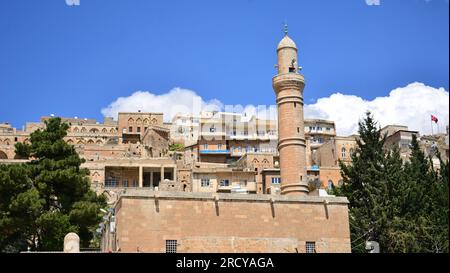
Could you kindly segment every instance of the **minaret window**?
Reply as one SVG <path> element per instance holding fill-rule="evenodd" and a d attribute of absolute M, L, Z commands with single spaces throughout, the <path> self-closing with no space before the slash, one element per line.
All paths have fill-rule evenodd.
<path fill-rule="evenodd" d="M 293 59 L 292 58 L 291 65 L 289 68 L 289 73 L 295 73 L 296 71 L 295 65 L 296 61 L 297 60 Z"/>

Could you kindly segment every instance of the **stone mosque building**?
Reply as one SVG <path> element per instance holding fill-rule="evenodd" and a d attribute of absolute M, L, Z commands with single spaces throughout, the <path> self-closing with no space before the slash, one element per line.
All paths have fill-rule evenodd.
<path fill-rule="evenodd" d="M 279 121 L 245 117 L 241 114 L 221 112 L 203 112 L 197 115 L 179 113 L 170 123 L 166 123 L 162 113 L 119 113 L 117 120 L 106 118 L 102 123 L 86 118 L 61 118 L 70 126 L 65 140 L 87 161 L 81 166 L 89 169 L 93 189 L 99 194 L 107 194 L 111 210 L 97 231 L 102 234 L 102 247 L 103 251 L 138 252 L 350 252 L 350 240 L 347 203 L 347 198 L 330 196 L 318 189 L 339 181 L 339 170 L 332 165 L 324 178 L 320 175 L 320 146 L 336 136 L 334 122 L 322 120 L 303 120 L 303 97 L 304 79 L 299 70 L 296 44 L 286 34 L 277 47 L 278 74 L 272 79 L 278 106 Z M 5 123 L 0 124 L 0 164 L 13 164 L 28 161 L 15 155 L 14 143 L 28 141 L 31 133 L 46 126 L 44 122 L 51 117 L 41 117 L 40 122 L 30 122 L 20 131 Z M 310 184 L 311 179 L 319 182 L 314 188 Z"/>
<path fill-rule="evenodd" d="M 286 32 L 277 48 L 277 74 L 272 78 L 278 111 L 278 120 L 265 120 L 236 113 L 218 112 L 203 112 L 199 114 L 178 113 L 170 123 L 166 122 L 162 113 L 136 112 L 119 113 L 117 120 L 105 116 L 103 123 L 87 118 L 61 118 L 70 126 L 65 140 L 87 161 L 81 166 L 89 170 L 93 190 L 108 197 L 111 209 L 98 231 L 102 236 L 102 251 L 126 252 L 351 252 L 347 198 L 328 196 L 324 189 L 342 183 L 338 161 L 349 163 L 356 146 L 357 136 L 337 136 L 334 121 L 303 118 L 303 92 L 306 82 L 300 71 L 297 46 Z M 28 141 L 31 133 L 45 127 L 45 121 L 53 116 L 41 117 L 40 122 L 28 122 L 21 131 L 6 123 L 0 123 L 0 164 L 16 164 L 29 160 L 15 155 L 14 143 Z M 389 125 L 382 129 L 388 134 L 386 148 L 398 145 L 405 160 L 409 157 L 408 143 L 416 132 L 399 125 Z M 448 159 L 448 129 L 446 135 L 422 136 L 421 145 L 430 156 L 436 148 Z"/>
<path fill-rule="evenodd" d="M 273 86 L 277 97 L 278 113 L 278 137 L 277 146 L 279 162 L 279 179 L 281 194 L 249 194 L 193 191 L 195 192 L 132 189 L 124 191 L 118 197 L 111 220 L 104 227 L 103 248 L 115 251 L 132 252 L 290 252 L 351 252 L 348 213 L 348 200 L 344 197 L 310 195 L 307 179 L 306 146 L 303 111 L 303 98 L 304 78 L 299 72 L 297 49 L 295 44 L 286 34 L 277 47 L 278 61 L 278 73 L 273 79 Z M 254 169 L 239 169 L 237 163 L 235 168 L 231 167 L 220 170 L 216 169 L 216 174 L 226 178 L 227 173 L 238 177 L 251 179 L 248 173 L 256 174 Z M 202 170 L 202 166 L 198 165 L 193 167 L 192 174 Z M 201 177 L 201 183 L 208 187 L 211 181 Z M 226 147 L 221 146 L 219 151 L 227 154 Z M 212 165 L 203 169 L 215 169 Z M 224 145 L 228 143 L 213 143 L 217 145 Z M 259 192 L 257 183 L 255 191 Z M 206 170 L 207 174 L 214 171 Z M 264 155 L 260 159 L 264 161 Z"/>

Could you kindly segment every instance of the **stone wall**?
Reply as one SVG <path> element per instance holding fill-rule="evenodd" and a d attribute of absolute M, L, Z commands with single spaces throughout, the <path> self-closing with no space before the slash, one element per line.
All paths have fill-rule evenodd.
<path fill-rule="evenodd" d="M 259 195 L 222 194 L 142 191 L 128 190 L 120 199 L 116 206 L 116 238 L 117 250 L 124 252 L 134 252 L 138 249 L 142 252 L 166 252 L 166 240 L 177 240 L 177 252 L 305 252 L 305 242 L 315 242 L 317 252 L 351 252 L 347 203 L 347 198 L 304 196 L 298 197 Z"/>

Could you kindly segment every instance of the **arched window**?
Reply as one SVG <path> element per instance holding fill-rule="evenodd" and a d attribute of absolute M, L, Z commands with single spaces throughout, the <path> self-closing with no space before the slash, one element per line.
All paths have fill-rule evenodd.
<path fill-rule="evenodd" d="M 72 139 L 68 139 L 70 140 L 67 140 L 68 145 L 69 144 L 73 144 L 73 140 Z"/>
<path fill-rule="evenodd" d="M 0 159 L 8 159 L 8 157 L 6 153 L 2 151 L 0 151 Z"/>
<path fill-rule="evenodd" d="M 140 119 L 139 117 L 136 121 L 137 126 L 138 125 L 141 125 L 142 123 L 141 117 Z"/>
<path fill-rule="evenodd" d="M 346 149 L 344 146 L 341 150 L 341 156 L 342 158 L 346 158 Z"/>
<path fill-rule="evenodd" d="M 354 149 L 352 148 L 350 148 L 349 152 L 349 156 L 352 156 L 354 152 Z"/>
<path fill-rule="evenodd" d="M 9 139 L 5 139 L 4 142 L 5 145 L 10 145 L 10 140 Z"/>
<path fill-rule="evenodd" d="M 102 133 L 107 133 L 107 129 L 105 128 L 103 128 L 102 131 Z"/>
<path fill-rule="evenodd" d="M 128 120 L 128 124 L 131 124 L 129 125 L 134 124 L 134 119 L 133 118 L 129 118 Z"/>
<path fill-rule="evenodd" d="M 94 142 L 93 140 L 88 140 L 87 144 L 91 145 L 95 143 Z"/>
<path fill-rule="evenodd" d="M 110 131 L 110 133 L 115 133 L 115 129 L 113 128 L 111 128 Z"/>
<path fill-rule="evenodd" d="M 84 144 L 84 142 L 81 138 L 80 140 L 78 140 L 77 144 Z"/>
<path fill-rule="evenodd" d="M 143 125 L 148 125 L 149 123 L 149 119 L 147 118 L 145 118 L 143 122 L 145 124 Z"/>
<path fill-rule="evenodd" d="M 98 129 L 94 128 L 92 128 L 92 130 L 91 128 L 89 132 L 92 133 L 98 133 Z"/>
<path fill-rule="evenodd" d="M 151 122 L 153 125 L 156 124 L 157 124 L 157 119 L 155 118 L 153 118 Z"/>
<path fill-rule="evenodd" d="M 101 144 L 104 143 L 100 140 L 97 140 L 96 143 L 97 144 Z"/>
<path fill-rule="evenodd" d="M 328 180 L 328 186 L 327 184 L 328 189 L 332 189 L 333 188 L 333 184 L 332 180 Z"/>
<path fill-rule="evenodd" d="M 81 133 L 85 133 L 87 130 L 84 126 L 81 130 Z"/>
<path fill-rule="evenodd" d="M 254 164 L 259 163 L 258 159 L 255 158 L 253 161 L 253 163 L 256 163 Z"/>
<path fill-rule="evenodd" d="M 74 133 L 78 133 L 79 131 L 78 127 L 75 127 L 73 130 Z"/>

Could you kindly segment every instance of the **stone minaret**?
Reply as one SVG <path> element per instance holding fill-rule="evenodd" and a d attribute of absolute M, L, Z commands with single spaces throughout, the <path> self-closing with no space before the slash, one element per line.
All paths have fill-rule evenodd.
<path fill-rule="evenodd" d="M 303 75 L 299 74 L 299 70 L 296 44 L 288 37 L 286 26 L 284 38 L 280 42 L 277 49 L 278 61 L 278 74 L 273 79 L 273 85 L 276 95 L 276 100 L 278 108 L 278 131 L 279 135 L 278 148 L 280 156 L 281 190 L 281 194 L 286 195 L 307 195 L 309 191 L 306 176 L 306 164 L 304 124 L 303 103 L 303 91 L 305 83 Z"/>

